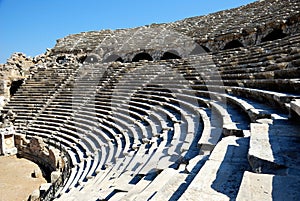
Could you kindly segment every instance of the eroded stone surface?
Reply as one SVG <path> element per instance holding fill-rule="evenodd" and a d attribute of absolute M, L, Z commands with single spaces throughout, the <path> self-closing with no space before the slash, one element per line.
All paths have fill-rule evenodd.
<path fill-rule="evenodd" d="M 295 201 L 299 199 L 300 195 L 299 189 L 300 181 L 300 177 L 286 176 L 282 176 L 267 174 L 257 174 L 245 171 L 242 183 L 236 200 L 241 201 L 263 200 L 267 201 L 270 200 L 286 200 Z"/>

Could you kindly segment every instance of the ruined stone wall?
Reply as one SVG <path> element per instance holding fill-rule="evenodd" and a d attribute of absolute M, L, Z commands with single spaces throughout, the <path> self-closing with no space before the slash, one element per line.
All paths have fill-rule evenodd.
<path fill-rule="evenodd" d="M 34 137 L 30 139 L 26 139 L 26 136 L 22 135 L 16 135 L 15 138 L 15 144 L 18 150 L 18 155 L 25 158 L 30 160 L 40 165 L 49 173 L 53 171 L 58 171 L 64 169 L 65 164 L 63 158 L 62 160 L 61 154 L 59 150 L 54 148 L 55 147 L 51 147 L 44 142 L 42 138 L 38 137 Z"/>
<path fill-rule="evenodd" d="M 9 58 L 5 64 L 0 64 L 0 110 L 10 99 L 12 94 L 11 93 L 11 88 L 15 81 L 16 82 L 21 81 L 20 84 L 27 79 L 33 76 L 34 74 L 38 69 L 43 67 L 47 62 L 51 62 L 54 58 L 49 57 L 50 50 L 49 48 L 45 54 L 43 54 L 39 55 L 33 58 L 29 57 L 22 53 L 15 53 Z"/>
<path fill-rule="evenodd" d="M 299 26 L 300 12 L 299 10 L 300 2 L 296 0 L 279 1 L 273 0 L 267 0 L 256 2 L 248 5 L 233 9 L 222 11 L 204 16 L 194 17 L 167 24 L 155 24 L 131 29 L 109 30 L 87 32 L 71 35 L 58 40 L 56 46 L 52 49 L 51 54 L 54 55 L 66 53 L 80 54 L 85 53 L 96 53 L 100 58 L 105 58 L 113 54 L 117 54 L 126 60 L 130 60 L 133 54 L 143 50 L 148 52 L 155 50 L 167 51 L 171 49 L 176 50 L 183 57 L 187 57 L 187 52 L 181 51 L 180 48 L 184 42 L 191 40 L 207 48 L 212 52 L 216 52 L 223 49 L 230 41 L 236 40 L 240 41 L 243 46 L 249 46 L 261 43 L 262 39 L 275 29 L 281 30 L 285 35 L 292 35 L 299 32 Z M 164 38 L 164 44 L 160 45 L 145 42 L 155 38 L 157 34 L 168 36 Z M 180 35 L 181 41 L 179 42 L 171 36 Z M 165 46 L 170 46 L 168 50 Z M 139 41 L 145 41 L 140 44 Z"/>
<path fill-rule="evenodd" d="M 222 11 L 204 16 L 189 18 L 172 23 L 168 25 L 177 31 L 185 34 L 195 39 L 200 44 L 207 46 L 212 51 L 217 51 L 223 49 L 226 43 L 236 39 L 240 40 L 244 46 L 252 45 L 260 43 L 262 38 L 269 34 L 274 29 L 282 29 L 284 33 L 291 35 L 298 32 L 298 25 L 295 21 L 299 22 L 299 18 L 300 14 L 299 9 L 299 1 L 295 0 L 280 1 L 274 0 L 265 0 L 263 1 L 258 1 L 248 5 L 242 6 L 238 8 Z"/>

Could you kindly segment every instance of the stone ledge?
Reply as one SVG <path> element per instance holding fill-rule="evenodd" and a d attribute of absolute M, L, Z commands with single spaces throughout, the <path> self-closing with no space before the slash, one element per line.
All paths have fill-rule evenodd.
<path fill-rule="evenodd" d="M 296 100 L 291 101 L 290 105 L 291 107 L 292 112 L 293 112 L 298 115 L 299 118 L 300 116 L 300 99 L 296 99 Z"/>
<path fill-rule="evenodd" d="M 279 200 L 299 200 L 300 196 L 299 185 L 300 187 L 300 177 L 284 176 L 280 176 L 268 174 L 257 174 L 245 171 L 243 178 L 236 200 L 241 201 L 264 200 L 264 201 Z"/>
<path fill-rule="evenodd" d="M 272 173 L 280 169 L 285 168 L 283 159 L 281 158 L 279 154 L 280 152 L 278 143 L 276 140 L 272 140 L 272 144 L 270 141 L 269 130 L 269 125 L 265 123 L 251 123 L 250 126 L 251 137 L 250 138 L 250 146 L 248 154 L 248 159 L 251 166 L 254 172 L 261 173 Z"/>

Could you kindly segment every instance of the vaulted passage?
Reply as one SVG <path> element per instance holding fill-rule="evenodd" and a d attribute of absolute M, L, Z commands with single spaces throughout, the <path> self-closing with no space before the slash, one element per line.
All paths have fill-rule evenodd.
<path fill-rule="evenodd" d="M 10 95 L 13 96 L 17 91 L 23 83 L 24 80 L 22 79 L 23 80 L 12 81 L 10 89 Z"/>
<path fill-rule="evenodd" d="M 64 56 L 61 56 L 57 57 L 56 61 L 57 63 L 62 64 L 66 61 L 66 57 Z"/>
<path fill-rule="evenodd" d="M 178 54 L 174 52 L 175 53 L 171 52 L 165 52 L 161 58 L 161 60 L 177 59 L 181 59 L 180 55 L 179 57 Z"/>
<path fill-rule="evenodd" d="M 91 56 L 87 56 L 84 61 L 84 62 L 91 63 L 97 63 L 98 62 L 98 58 L 94 55 L 89 55 Z"/>
<path fill-rule="evenodd" d="M 287 34 L 283 33 L 284 32 L 280 29 L 274 29 L 273 31 L 263 38 L 262 38 L 261 42 L 271 41 L 283 38 L 287 36 Z"/>
<path fill-rule="evenodd" d="M 132 62 L 137 62 L 141 60 L 144 60 L 153 61 L 153 59 L 150 54 L 146 53 L 140 53 L 136 55 L 135 56 L 132 60 Z"/>
<path fill-rule="evenodd" d="M 242 43 L 241 42 L 237 40 L 233 40 L 233 41 L 228 42 L 223 49 L 224 50 L 232 49 L 242 47 L 244 47 Z"/>

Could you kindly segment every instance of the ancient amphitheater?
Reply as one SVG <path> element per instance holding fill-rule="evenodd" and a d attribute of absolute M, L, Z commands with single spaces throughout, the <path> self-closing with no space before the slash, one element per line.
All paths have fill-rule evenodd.
<path fill-rule="evenodd" d="M 190 18 L 167 24 L 156 24 L 130 29 L 95 31 L 70 35 L 58 40 L 54 48 L 34 58 L 26 58 L 22 53 L 14 54 L 5 64 L 1 65 L 3 79 L 1 84 L 2 102 L 1 154 L 16 154 L 40 164 L 49 183 L 42 186 L 31 195 L 30 200 L 156 200 L 160 201 L 171 200 L 250 200 L 300 200 L 300 53 L 300 0 L 262 0 L 248 5 L 203 16 Z"/>

